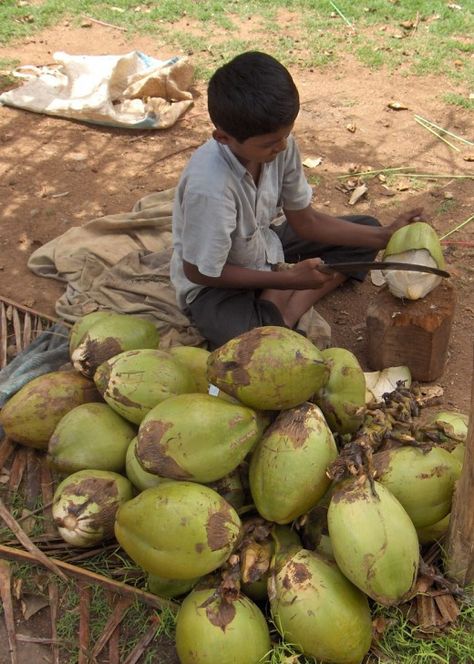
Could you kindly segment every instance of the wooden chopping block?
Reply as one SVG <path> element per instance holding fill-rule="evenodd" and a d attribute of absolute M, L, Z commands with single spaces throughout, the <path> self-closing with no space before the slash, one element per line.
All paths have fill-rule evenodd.
<path fill-rule="evenodd" d="M 430 382 L 436 379 L 442 374 L 445 365 L 456 301 L 454 289 L 448 282 L 444 281 L 425 297 L 417 301 L 404 300 L 394 297 L 386 287 L 382 288 L 367 309 L 368 361 L 371 369 L 380 370 L 389 367 L 403 365 L 409 366 L 413 380 Z"/>

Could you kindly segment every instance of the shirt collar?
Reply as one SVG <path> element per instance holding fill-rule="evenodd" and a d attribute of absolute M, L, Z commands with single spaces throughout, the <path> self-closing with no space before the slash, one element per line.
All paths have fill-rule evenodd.
<path fill-rule="evenodd" d="M 238 159 L 233 153 L 228 146 L 218 142 L 213 139 L 224 158 L 232 169 L 240 179 L 243 179 L 248 172 L 246 168 Z"/>

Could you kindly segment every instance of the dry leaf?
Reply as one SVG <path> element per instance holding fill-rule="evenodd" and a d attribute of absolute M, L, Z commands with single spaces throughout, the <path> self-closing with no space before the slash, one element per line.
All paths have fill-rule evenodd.
<path fill-rule="evenodd" d="M 314 168 L 322 163 L 322 157 L 313 158 L 309 157 L 302 162 L 303 166 L 307 167 L 308 168 Z"/>
<path fill-rule="evenodd" d="M 22 613 L 25 620 L 27 620 L 35 614 L 41 610 L 49 605 L 49 601 L 43 597 L 34 595 L 28 595 L 23 597 L 21 604 Z"/>
<path fill-rule="evenodd" d="M 370 275 L 371 280 L 372 284 L 378 287 L 384 286 L 385 282 L 385 278 L 382 270 L 371 270 Z"/>
<path fill-rule="evenodd" d="M 23 579 L 19 578 L 15 578 L 13 579 L 12 588 L 13 594 L 16 599 L 19 600 L 22 594 Z"/>
<path fill-rule="evenodd" d="M 414 22 L 410 20 L 407 20 L 400 23 L 400 26 L 408 30 L 413 28 L 414 26 Z"/>
<path fill-rule="evenodd" d="M 382 185 L 380 189 L 380 194 L 387 197 L 391 197 L 396 195 L 396 193 L 391 189 L 385 185 Z"/>
<path fill-rule="evenodd" d="M 351 123 L 350 123 L 346 125 L 346 128 L 349 132 L 354 133 L 356 130 L 357 129 L 355 124 Z"/>
<path fill-rule="evenodd" d="M 377 616 L 372 622 L 373 632 L 378 636 L 382 635 L 390 625 L 391 621 L 386 618 L 382 616 Z"/>
<path fill-rule="evenodd" d="M 410 185 L 409 181 L 405 180 L 402 180 L 397 184 L 396 189 L 399 191 L 406 191 L 410 189 Z"/>
<path fill-rule="evenodd" d="M 353 191 L 353 192 L 348 202 L 349 205 L 354 205 L 367 193 L 368 189 L 367 185 L 365 183 L 360 185 Z"/>
<path fill-rule="evenodd" d="M 408 110 L 408 107 L 399 102 L 393 101 L 395 102 L 389 102 L 387 106 L 391 109 L 394 110 Z"/>

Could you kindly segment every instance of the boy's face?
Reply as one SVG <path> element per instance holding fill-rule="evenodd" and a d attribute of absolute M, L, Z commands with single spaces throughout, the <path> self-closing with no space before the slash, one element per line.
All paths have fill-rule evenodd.
<path fill-rule="evenodd" d="M 213 133 L 213 137 L 219 142 L 228 146 L 233 153 L 243 165 L 259 163 L 268 163 L 274 160 L 278 154 L 286 148 L 287 143 L 287 139 L 293 128 L 293 123 L 291 125 L 284 127 L 275 132 L 252 137 L 240 142 L 236 139 L 220 129 L 216 129 Z"/>

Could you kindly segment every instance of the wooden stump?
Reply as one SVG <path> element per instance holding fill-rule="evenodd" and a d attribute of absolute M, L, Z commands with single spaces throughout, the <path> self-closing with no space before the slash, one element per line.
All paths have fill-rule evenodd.
<path fill-rule="evenodd" d="M 467 440 L 465 444 L 466 448 L 461 477 L 457 483 L 453 500 L 451 515 L 448 534 L 447 559 L 447 570 L 449 575 L 464 586 L 471 585 L 474 581 L 474 512 L 473 508 L 474 500 L 474 371 L 472 372 L 471 403 Z"/>
<path fill-rule="evenodd" d="M 455 308 L 455 290 L 445 281 L 424 298 L 415 301 L 403 300 L 394 297 L 385 286 L 379 291 L 373 303 L 369 305 L 367 313 L 368 359 L 371 369 L 378 370 L 393 366 L 404 365 L 408 366 L 415 381 L 433 381 L 441 375 L 445 365 L 451 329 Z"/>

